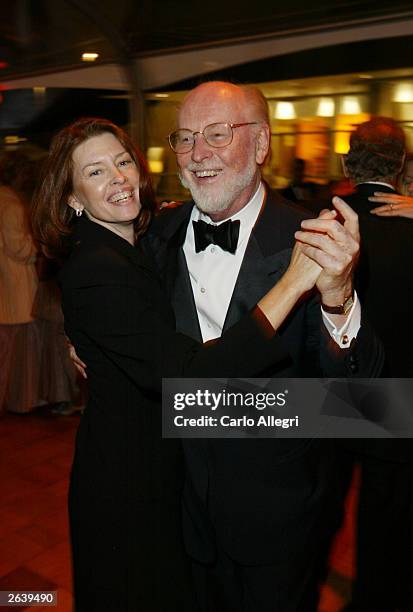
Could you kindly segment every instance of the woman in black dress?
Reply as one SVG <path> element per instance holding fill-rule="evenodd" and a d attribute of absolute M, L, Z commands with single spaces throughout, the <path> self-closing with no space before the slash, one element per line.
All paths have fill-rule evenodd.
<path fill-rule="evenodd" d="M 321 268 L 295 248 L 289 268 L 280 281 L 251 313 L 225 334 L 219 342 L 203 346 L 174 330 L 174 318 L 151 260 L 141 250 L 139 238 L 146 230 L 155 206 L 145 162 L 124 132 L 105 119 L 80 119 L 57 134 L 53 141 L 36 198 L 33 222 L 36 233 L 48 254 L 65 258 L 60 276 L 66 331 L 80 357 L 88 366 L 89 400 L 79 428 L 70 485 L 69 502 L 76 610 L 80 612 L 179 611 L 194 612 L 180 530 L 180 497 L 183 481 L 183 465 L 179 441 L 161 439 L 161 377 L 241 376 L 254 375 L 275 360 L 279 349 L 275 331 L 304 293 L 313 287 Z"/>

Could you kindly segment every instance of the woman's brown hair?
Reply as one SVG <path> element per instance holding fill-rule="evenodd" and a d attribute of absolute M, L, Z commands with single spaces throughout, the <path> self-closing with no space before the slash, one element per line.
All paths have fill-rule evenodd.
<path fill-rule="evenodd" d="M 155 208 L 155 200 L 146 161 L 140 152 L 134 145 L 125 131 L 111 122 L 103 118 L 88 117 L 79 119 L 56 134 L 53 139 L 50 147 L 49 154 L 44 164 L 33 202 L 32 224 L 35 237 L 42 247 L 45 254 L 52 257 L 61 257 L 67 253 L 69 246 L 69 239 L 72 233 L 75 222 L 75 211 L 68 205 L 68 201 L 73 191 L 73 153 L 77 146 L 91 138 L 106 133 L 110 133 L 114 135 L 133 159 L 139 171 L 139 190 L 141 209 L 135 222 L 135 235 L 136 239 L 146 231 Z"/>

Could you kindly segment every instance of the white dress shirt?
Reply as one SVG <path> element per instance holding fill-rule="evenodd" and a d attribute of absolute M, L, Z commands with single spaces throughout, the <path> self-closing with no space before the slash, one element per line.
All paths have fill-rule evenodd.
<path fill-rule="evenodd" d="M 233 221 L 240 220 L 240 227 L 238 243 L 235 254 L 230 253 L 211 243 L 204 251 L 195 252 L 194 232 L 192 222 L 201 220 L 216 225 L 225 222 L 213 223 L 208 215 L 203 213 L 194 207 L 191 214 L 183 247 L 190 278 L 202 336 L 204 342 L 221 336 L 227 312 L 249 239 L 252 230 L 258 218 L 265 196 L 265 189 L 262 182 L 249 202 L 238 212 L 229 218 Z M 337 329 L 328 316 L 322 311 L 323 320 L 330 335 L 342 348 L 348 348 L 350 342 L 357 334 L 360 327 L 360 306 L 356 295 L 355 301 L 343 328 Z"/>

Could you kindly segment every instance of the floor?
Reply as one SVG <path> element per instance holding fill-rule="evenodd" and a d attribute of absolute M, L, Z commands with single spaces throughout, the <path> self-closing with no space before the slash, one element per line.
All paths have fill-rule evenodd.
<path fill-rule="evenodd" d="M 79 417 L 54 417 L 43 411 L 32 415 L 7 415 L 0 418 L 0 591 L 24 589 L 31 590 L 58 591 L 58 612 L 68 612 L 72 610 L 70 554 L 69 550 L 66 506 L 67 488 L 74 436 Z M 15 606 L 2 608 L 16 611 L 26 609 Z M 50 610 L 50 606 L 32 608 L 38 610 Z"/>
<path fill-rule="evenodd" d="M 45 409 L 28 415 L 0 415 L 0 591 L 18 590 L 57 591 L 57 612 L 72 612 L 70 555 L 68 537 L 66 501 L 68 481 L 75 433 L 79 419 L 78 414 L 66 417 L 51 415 Z M 332 551 L 330 576 L 321 593 L 320 612 L 338 612 L 348 596 L 353 572 L 353 524 L 354 494 L 347 501 L 348 506 L 347 521 L 337 538 Z M 24 610 L 50 610 L 50 607 L 7 607 L 0 608 L 16 612 Z"/>

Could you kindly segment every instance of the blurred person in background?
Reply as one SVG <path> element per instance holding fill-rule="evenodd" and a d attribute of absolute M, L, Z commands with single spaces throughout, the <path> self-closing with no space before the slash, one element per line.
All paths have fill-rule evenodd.
<path fill-rule="evenodd" d="M 413 258 L 413 227 L 410 220 L 399 218 L 391 219 L 371 213 L 377 198 L 371 197 L 379 190 L 385 197 L 400 198 L 396 193 L 397 179 L 405 158 L 405 139 L 403 131 L 391 118 L 377 117 L 360 125 L 351 135 L 349 152 L 345 160 L 346 172 L 355 184 L 355 193 L 344 199 L 359 215 L 361 241 L 360 260 L 355 276 L 355 284 L 362 307 L 383 343 L 385 351 L 385 362 L 382 377 L 413 377 L 413 328 L 411 324 L 411 314 L 413 310 L 413 277 L 409 266 Z M 361 439 L 351 442 L 351 449 L 361 466 L 361 485 L 358 510 L 356 556 L 356 575 L 351 603 L 346 610 L 353 612 L 407 612 L 412 610 L 413 594 L 411 579 L 413 572 L 413 441 L 408 439 L 386 440 Z"/>
<path fill-rule="evenodd" d="M 67 416 L 82 410 L 81 402 L 83 387 L 81 391 L 78 384 L 76 371 L 69 357 L 67 347 L 67 339 L 64 333 L 64 322 L 61 304 L 61 294 L 57 280 L 57 275 L 61 265 L 59 261 L 46 258 L 39 249 L 36 265 L 38 280 L 38 286 L 33 304 L 32 315 L 36 319 L 40 333 L 41 343 L 41 355 L 39 385 L 39 395 L 48 406 L 53 414 Z M 33 171 L 26 181 L 26 186 L 27 199 L 31 202 L 36 186 L 36 179 L 40 175 L 44 157 L 32 162 Z"/>
<path fill-rule="evenodd" d="M 407 219 L 413 219 L 413 197 L 394 194 L 387 194 L 375 191 L 375 195 L 370 197 L 369 200 L 376 203 L 381 203 L 382 205 L 372 209 L 370 213 L 380 217 L 396 218 L 394 217 L 403 217 Z"/>
<path fill-rule="evenodd" d="M 377 216 L 390 217 L 403 217 L 413 219 L 413 153 L 407 154 L 403 170 L 399 178 L 398 185 L 399 183 L 400 194 L 383 193 L 381 190 L 377 189 L 372 197 L 369 198 L 370 201 L 381 205 L 369 211 Z"/>
<path fill-rule="evenodd" d="M 17 151 L 11 151 L 0 154 L 0 364 L 0 412 L 5 409 L 14 412 L 22 413 L 29 412 L 42 403 L 39 394 L 40 359 L 41 345 L 39 329 L 32 315 L 33 304 L 38 284 L 35 264 L 37 250 L 29 228 L 27 191 L 32 180 L 32 164 L 24 153 Z"/>
<path fill-rule="evenodd" d="M 292 162 L 292 179 L 289 185 L 285 188 L 280 190 L 281 195 L 288 200 L 299 204 L 312 211 L 317 214 L 321 211 L 322 207 L 319 206 L 316 200 L 320 190 L 320 186 L 313 182 L 305 179 L 306 169 L 306 163 L 304 159 L 300 158 L 295 158 Z"/>
<path fill-rule="evenodd" d="M 76 371 L 69 357 L 67 346 L 67 339 L 64 332 L 64 322 L 61 304 L 61 294 L 57 280 L 57 276 L 60 266 L 56 260 L 49 259 L 39 254 L 36 267 L 39 281 L 32 312 L 37 321 L 39 327 L 42 347 L 39 386 L 39 394 L 48 405 L 52 413 L 61 416 L 67 416 L 82 410 L 81 401 L 81 390 L 78 385 Z"/>

